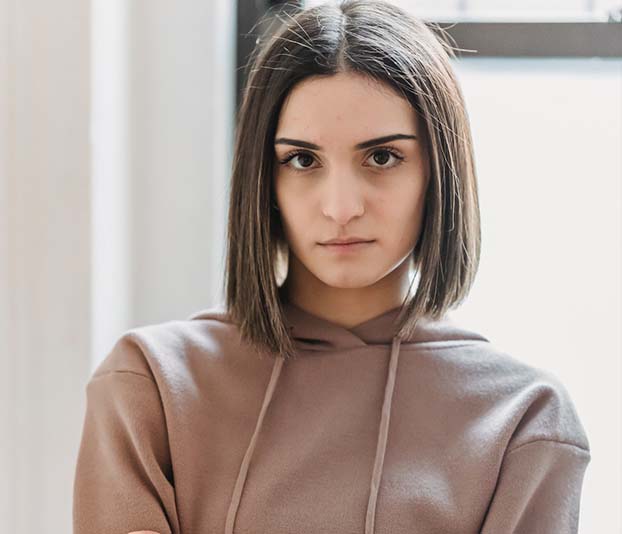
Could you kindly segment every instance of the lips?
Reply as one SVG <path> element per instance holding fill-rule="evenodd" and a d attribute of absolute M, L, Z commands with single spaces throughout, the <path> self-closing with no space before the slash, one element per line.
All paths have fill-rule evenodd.
<path fill-rule="evenodd" d="M 349 238 L 345 239 L 333 239 L 319 244 L 326 245 L 343 245 L 359 243 L 365 243 L 373 241 L 368 239 L 360 238 Z"/>
<path fill-rule="evenodd" d="M 356 254 L 360 251 L 366 250 L 369 247 L 376 241 L 372 240 L 370 241 L 359 241 L 344 243 L 337 243 L 323 244 L 324 250 L 330 253 L 338 254 L 340 256 L 344 255 L 348 256 L 351 254 Z"/>

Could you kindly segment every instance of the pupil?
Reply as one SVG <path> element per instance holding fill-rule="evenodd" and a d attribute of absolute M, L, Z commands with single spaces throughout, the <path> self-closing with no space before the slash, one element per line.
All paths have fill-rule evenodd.
<path fill-rule="evenodd" d="M 311 159 L 309 155 L 307 154 L 306 154 L 299 155 L 299 158 L 301 158 L 300 164 L 301 163 L 303 167 L 306 166 L 308 166 L 304 164 L 305 157 Z M 312 162 L 307 160 L 307 161 L 310 165 L 311 163 Z"/>
<path fill-rule="evenodd" d="M 388 152 L 384 151 L 381 151 L 376 153 L 375 152 L 374 159 L 378 164 L 385 164 L 388 160 L 389 156 Z M 378 157 L 380 154 L 380 160 L 384 160 L 382 161 L 378 161 Z"/>

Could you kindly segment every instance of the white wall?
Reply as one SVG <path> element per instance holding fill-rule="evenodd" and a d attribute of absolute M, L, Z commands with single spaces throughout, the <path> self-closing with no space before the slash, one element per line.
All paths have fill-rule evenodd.
<path fill-rule="evenodd" d="M 0 368 L 2 379 L 2 424 L 0 432 L 2 478 L 0 533 L 70 532 L 69 509 L 76 437 L 80 429 L 83 393 L 80 382 L 89 369 L 90 311 L 90 260 L 89 85 L 88 73 L 90 61 L 89 32 L 90 8 L 87 1 L 65 0 L 49 3 L 26 0 L 0 0 L 0 183 L 1 199 L 0 222 Z"/>
<path fill-rule="evenodd" d="M 128 18 L 125 0 L 92 1 L 91 34 L 92 57 L 91 68 L 91 183 L 91 267 L 92 271 L 91 298 L 91 322 L 92 326 L 91 347 L 92 363 L 103 358 L 112 339 L 133 320 L 131 269 L 132 253 L 130 229 L 131 206 L 130 189 L 132 179 L 129 162 L 130 154 L 129 80 L 128 49 Z"/>
<path fill-rule="evenodd" d="M 469 300 L 454 314 L 489 336 L 500 348 L 529 363 L 552 371 L 564 382 L 573 399 L 590 441 L 592 458 L 585 475 L 580 518 L 580 533 L 620 532 L 620 486 L 621 364 L 621 275 L 622 85 L 622 59 L 480 59 L 468 58 L 454 63 L 464 91 L 474 136 L 479 181 L 483 231 L 481 267 Z"/>
<path fill-rule="evenodd" d="M 234 101 L 234 4 L 227 0 L 186 2 L 95 0 L 90 4 L 73 0 L 45 3 L 29 0 L 0 0 L 0 414 L 3 424 L 0 429 L 0 533 L 70 532 L 74 468 L 85 406 L 85 385 L 93 370 L 123 330 L 139 324 L 183 317 L 220 299 L 224 227 Z"/>
<path fill-rule="evenodd" d="M 92 368 L 98 364 L 123 328 L 184 317 L 221 299 L 227 191 L 233 136 L 235 37 L 235 3 L 222 0 L 215 2 L 190 2 L 94 0 L 93 35 L 93 96 L 94 256 Z"/>
<path fill-rule="evenodd" d="M 224 238 L 228 181 L 233 130 L 235 38 L 234 21 L 235 2 L 221 0 L 214 2 L 172 2 L 161 0 L 135 0 L 129 4 L 130 133 L 129 138 L 132 210 L 131 215 L 133 323 L 152 322 L 187 316 L 192 310 L 209 305 L 219 299 L 224 256 Z"/>
<path fill-rule="evenodd" d="M 0 0 L 0 296 L 0 421 L 8 422 L 13 420 L 14 406 L 12 385 L 13 364 L 8 356 L 11 351 L 9 341 L 10 300 L 12 296 L 10 290 L 8 253 L 9 247 L 9 232 L 1 230 L 9 226 L 8 207 L 9 184 L 8 180 L 11 126 L 8 114 L 8 103 L 11 86 L 9 82 L 9 46 L 11 42 L 9 33 L 7 0 Z M 0 530 L 5 531 L 5 527 L 13 520 L 11 503 L 12 487 L 11 481 L 15 476 L 12 470 L 11 452 L 14 448 L 13 441 L 9 442 L 8 432 L 0 430 L 0 473 L 4 473 L 0 487 L 0 518 L 5 518 L 4 523 L 0 520 Z"/>

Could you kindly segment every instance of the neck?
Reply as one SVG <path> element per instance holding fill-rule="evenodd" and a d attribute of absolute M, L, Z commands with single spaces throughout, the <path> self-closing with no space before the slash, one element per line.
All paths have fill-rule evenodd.
<path fill-rule="evenodd" d="M 375 283 L 364 287 L 344 288 L 327 285 L 305 268 L 294 256 L 290 254 L 288 274 L 281 288 L 282 297 L 302 309 L 319 317 L 348 328 L 358 325 L 391 309 L 401 306 L 409 294 L 413 273 L 411 255 L 387 275 Z"/>

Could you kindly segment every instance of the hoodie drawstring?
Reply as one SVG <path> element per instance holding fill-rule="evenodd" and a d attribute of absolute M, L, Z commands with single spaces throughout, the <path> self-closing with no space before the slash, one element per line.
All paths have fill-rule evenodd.
<path fill-rule="evenodd" d="M 236 481 L 226 520 L 225 531 L 226 534 L 233 534 L 233 530 L 242 492 L 247 476 L 248 469 L 262 423 L 268 406 L 272 398 L 275 387 L 283 365 L 284 357 L 276 356 L 270 380 L 265 392 L 263 404 L 258 417 L 255 430 L 241 464 L 239 473 Z"/>
<path fill-rule="evenodd" d="M 392 341 L 391 355 L 385 389 L 381 420 L 379 426 L 377 448 L 373 471 L 372 475 L 368 505 L 365 524 L 365 534 L 374 534 L 374 529 L 376 504 L 382 472 L 387 440 L 392 401 L 401 339 L 396 335 Z"/>
<path fill-rule="evenodd" d="M 374 534 L 375 513 L 378 493 L 383 468 L 388 432 L 395 380 L 401 340 L 398 336 L 393 336 L 391 354 L 386 382 L 382 412 L 378 433 L 377 447 L 370 487 L 370 492 L 365 523 L 365 534 Z M 272 373 L 264 397 L 263 403 L 257 421 L 255 429 L 246 452 L 242 461 L 227 514 L 225 528 L 225 534 L 233 534 L 234 526 L 251 459 L 267 408 L 272 400 L 273 394 L 285 359 L 281 357 L 275 357 Z"/>

